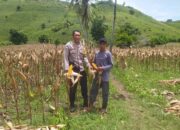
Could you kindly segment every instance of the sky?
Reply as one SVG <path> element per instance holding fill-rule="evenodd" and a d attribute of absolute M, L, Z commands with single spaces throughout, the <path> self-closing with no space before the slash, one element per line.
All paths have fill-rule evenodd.
<path fill-rule="evenodd" d="M 162 21 L 166 21 L 168 19 L 172 19 L 173 21 L 178 20 L 180 20 L 180 0 L 117 0 L 118 4 L 121 4 L 125 2 L 125 6 L 130 6 L 150 16 L 157 20 Z"/>

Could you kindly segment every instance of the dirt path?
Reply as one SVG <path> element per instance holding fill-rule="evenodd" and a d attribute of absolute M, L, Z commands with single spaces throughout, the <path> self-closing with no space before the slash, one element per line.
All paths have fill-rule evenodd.
<path fill-rule="evenodd" d="M 131 96 L 132 98 L 132 94 L 131 94 L 127 91 L 126 91 L 123 84 L 118 80 L 116 78 L 112 73 L 110 76 L 111 80 L 110 78 L 111 84 L 115 87 L 116 87 L 117 90 L 119 94 L 119 96 L 118 94 L 119 98 L 121 98 L 125 100 L 130 100 Z"/>
<path fill-rule="evenodd" d="M 127 127 L 131 128 L 129 129 L 139 130 L 143 128 L 141 127 L 143 126 L 139 125 L 138 121 L 143 121 L 143 111 L 144 111 L 143 109 L 137 101 L 137 99 L 133 96 L 134 95 L 126 90 L 124 85 L 112 74 L 110 75 L 111 79 L 110 79 L 112 86 L 114 86 L 117 90 L 117 95 L 114 95 L 114 98 L 119 100 L 120 99 L 124 100 L 123 106 L 122 107 L 128 112 L 130 116 L 129 119 L 130 117 L 130 122 L 135 122 L 133 123 Z"/>
<path fill-rule="evenodd" d="M 125 101 L 126 106 L 125 106 L 130 114 L 135 115 L 132 117 L 141 118 L 141 114 L 139 114 L 143 111 L 142 108 L 133 96 L 133 94 L 129 92 L 126 89 L 125 91 L 125 86 L 113 75 L 111 73 L 111 84 L 115 87 L 116 87 L 118 94 L 114 96 L 116 97 L 113 98 L 120 99 L 126 100 Z"/>

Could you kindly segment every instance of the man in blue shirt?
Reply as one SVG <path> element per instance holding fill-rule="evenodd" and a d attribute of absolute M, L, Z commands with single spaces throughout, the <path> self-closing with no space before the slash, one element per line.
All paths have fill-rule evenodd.
<path fill-rule="evenodd" d="M 104 37 L 99 40 L 99 50 L 95 55 L 94 62 L 97 66 L 96 72 L 97 70 L 97 72 L 94 79 L 93 80 L 92 87 L 90 93 L 90 107 L 92 107 L 94 102 L 95 102 L 98 92 L 99 86 L 102 88 L 102 97 L 103 99 L 101 112 L 104 113 L 106 112 L 107 104 L 108 104 L 109 88 L 109 75 L 110 69 L 111 69 L 113 65 L 112 58 L 112 54 L 107 49 L 106 51 L 107 42 Z"/>

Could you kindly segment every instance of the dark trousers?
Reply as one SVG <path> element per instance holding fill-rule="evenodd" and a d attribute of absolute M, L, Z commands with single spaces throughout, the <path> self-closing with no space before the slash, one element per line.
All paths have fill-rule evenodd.
<path fill-rule="evenodd" d="M 98 78 L 96 78 L 93 80 L 92 87 L 90 93 L 90 105 L 91 105 L 95 102 L 98 92 L 99 88 L 102 88 L 102 96 L 103 100 L 102 104 L 102 108 L 105 109 L 107 108 L 109 93 L 109 82 L 107 81 L 101 81 L 100 86 L 99 86 L 98 82 Z"/>
<path fill-rule="evenodd" d="M 80 78 L 81 93 L 84 101 L 83 105 L 84 107 L 88 107 L 88 97 L 87 92 L 88 94 L 87 87 L 87 75 L 85 71 L 83 71 L 79 73 L 83 76 Z M 69 100 L 70 98 L 70 106 L 73 107 L 74 107 L 75 97 L 77 89 L 77 84 L 79 83 L 74 84 L 76 85 L 70 87 Z"/>

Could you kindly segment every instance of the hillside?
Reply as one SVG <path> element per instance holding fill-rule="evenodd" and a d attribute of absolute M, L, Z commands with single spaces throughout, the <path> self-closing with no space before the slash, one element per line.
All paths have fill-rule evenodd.
<path fill-rule="evenodd" d="M 0 0 L 0 43 L 4 43 L 8 42 L 9 32 L 10 29 L 16 29 L 28 35 L 29 42 L 37 42 L 40 35 L 45 34 L 51 39 L 51 43 L 58 39 L 62 43 L 67 42 L 71 37 L 71 31 L 74 29 L 81 29 L 79 19 L 72 9 L 69 9 L 68 4 L 64 2 L 60 2 L 56 0 Z M 178 27 L 174 26 L 161 22 L 157 21 L 150 17 L 131 7 L 125 7 L 118 5 L 117 10 L 117 17 L 116 30 L 118 30 L 118 26 L 126 22 L 130 23 L 141 31 L 140 39 L 149 39 L 152 37 L 160 34 L 165 35 L 171 38 L 179 38 L 180 34 L 180 30 Z M 93 4 L 92 9 L 100 16 L 104 16 L 106 20 L 105 22 L 108 26 L 108 30 L 105 37 L 110 37 L 112 26 L 113 5 L 107 2 L 101 2 L 98 4 Z"/>
<path fill-rule="evenodd" d="M 174 27 L 178 29 L 180 29 L 180 20 L 177 21 L 167 22 L 165 23 L 168 25 Z"/>

